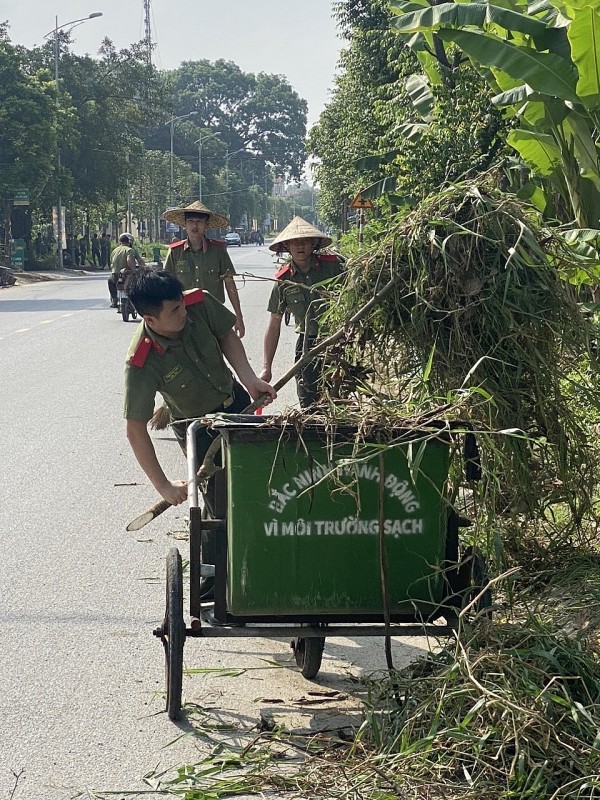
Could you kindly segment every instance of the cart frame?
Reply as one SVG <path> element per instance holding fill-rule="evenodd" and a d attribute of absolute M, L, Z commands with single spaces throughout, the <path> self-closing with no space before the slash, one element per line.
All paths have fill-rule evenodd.
<path fill-rule="evenodd" d="M 186 439 L 187 455 L 189 522 L 189 609 L 190 625 L 185 625 L 183 611 L 183 581 L 181 555 L 175 546 L 167 553 L 167 571 L 166 610 L 163 624 L 152 632 L 163 642 L 165 654 L 165 672 L 168 716 L 174 720 L 180 716 L 183 666 L 183 648 L 186 638 L 274 638 L 289 639 L 302 673 L 307 678 L 315 677 L 320 666 L 325 637 L 429 636 L 436 638 L 450 635 L 456 630 L 459 611 L 467 590 L 471 595 L 482 594 L 476 605 L 478 613 L 491 607 L 491 590 L 481 593 L 487 582 L 484 561 L 478 553 L 472 551 L 459 558 L 459 528 L 469 526 L 471 521 L 460 517 L 453 511 L 449 513 L 446 534 L 445 562 L 448 566 L 444 572 L 449 591 L 442 607 L 428 619 L 418 619 L 415 614 L 390 613 L 388 625 L 381 614 L 354 614 L 350 622 L 346 614 L 270 614 L 238 617 L 229 613 L 227 607 L 227 526 L 225 518 L 204 519 L 199 500 L 198 467 L 196 432 L 206 421 L 196 420 L 188 426 Z M 224 471 L 222 467 L 216 475 L 216 508 L 225 515 L 226 505 Z M 215 564 L 205 564 L 202 560 L 202 534 L 214 536 Z M 214 603 L 202 603 L 201 579 L 214 577 Z M 217 623 L 213 625 L 202 619 L 203 611 L 212 609 Z M 445 617 L 445 624 L 434 621 Z"/>

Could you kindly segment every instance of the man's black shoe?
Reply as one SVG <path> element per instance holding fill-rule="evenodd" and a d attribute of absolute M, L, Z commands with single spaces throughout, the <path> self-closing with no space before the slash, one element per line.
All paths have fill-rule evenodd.
<path fill-rule="evenodd" d="M 245 622 L 222 622 L 217 620 L 212 609 L 206 609 L 201 611 L 201 619 L 206 623 L 214 627 L 245 627 Z"/>

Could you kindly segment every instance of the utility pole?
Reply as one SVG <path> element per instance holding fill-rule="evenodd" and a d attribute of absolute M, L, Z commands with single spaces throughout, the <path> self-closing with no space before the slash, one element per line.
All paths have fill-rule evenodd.
<path fill-rule="evenodd" d="M 146 50 L 146 62 L 148 67 L 152 67 L 152 48 L 151 25 L 151 0 L 143 0 L 144 12 L 144 43 Z"/>
<path fill-rule="evenodd" d="M 199 112 L 193 111 L 186 114 L 178 116 L 173 116 L 172 114 L 170 121 L 165 124 L 170 126 L 170 168 L 169 191 L 169 206 L 171 207 L 173 203 L 174 166 L 174 125 L 176 121 L 188 118 L 192 116 L 196 116 Z"/>
<path fill-rule="evenodd" d="M 202 136 L 195 142 L 198 146 L 198 198 L 201 203 L 202 201 L 202 151 L 203 143 L 206 139 L 218 137 L 220 136 L 220 132 L 216 132 L 214 133 L 210 133 L 205 136 Z"/>
<path fill-rule="evenodd" d="M 228 149 L 225 156 L 226 174 L 226 191 L 227 213 L 227 217 L 230 218 L 230 203 L 229 180 L 229 162 L 232 157 L 237 154 L 245 150 L 246 149 L 242 147 L 234 152 L 230 153 Z"/>
<path fill-rule="evenodd" d="M 97 18 L 103 16 L 102 12 L 94 12 L 85 17 L 70 21 L 62 24 L 59 31 L 58 16 L 55 16 L 55 28 L 42 38 L 47 39 L 51 36 L 53 37 L 54 63 L 57 117 L 60 109 L 60 91 L 59 76 L 60 42 L 59 33 L 67 28 L 71 29 L 91 19 Z M 57 202 L 57 222 L 56 226 L 57 240 L 57 266 L 62 269 L 63 265 L 63 240 L 64 236 L 63 221 L 63 210 L 61 193 L 60 189 L 61 173 L 61 152 L 60 142 L 57 151 L 56 173 L 59 186 Z"/>

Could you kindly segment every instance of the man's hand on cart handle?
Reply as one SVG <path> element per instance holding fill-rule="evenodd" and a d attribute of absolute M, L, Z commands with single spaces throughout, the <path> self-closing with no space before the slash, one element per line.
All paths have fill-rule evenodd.
<path fill-rule="evenodd" d="M 166 481 L 164 485 L 160 487 L 156 487 L 164 500 L 171 505 L 178 505 L 186 501 L 188 495 L 187 480 L 178 480 L 176 481 Z"/>
<path fill-rule="evenodd" d="M 242 413 L 252 413 L 256 408 L 268 405 L 276 399 L 277 395 L 277 389 L 261 378 L 256 377 L 256 379 L 246 384 L 246 387 L 253 401 Z"/>

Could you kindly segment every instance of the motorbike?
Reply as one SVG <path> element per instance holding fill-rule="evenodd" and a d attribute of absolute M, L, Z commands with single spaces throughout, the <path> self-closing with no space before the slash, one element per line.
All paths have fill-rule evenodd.
<path fill-rule="evenodd" d="M 120 271 L 116 284 L 117 290 L 117 312 L 120 313 L 124 322 L 128 322 L 130 317 L 135 321 L 137 318 L 137 313 L 128 296 L 127 291 L 127 281 L 132 272 L 129 268 L 125 268 Z"/>

